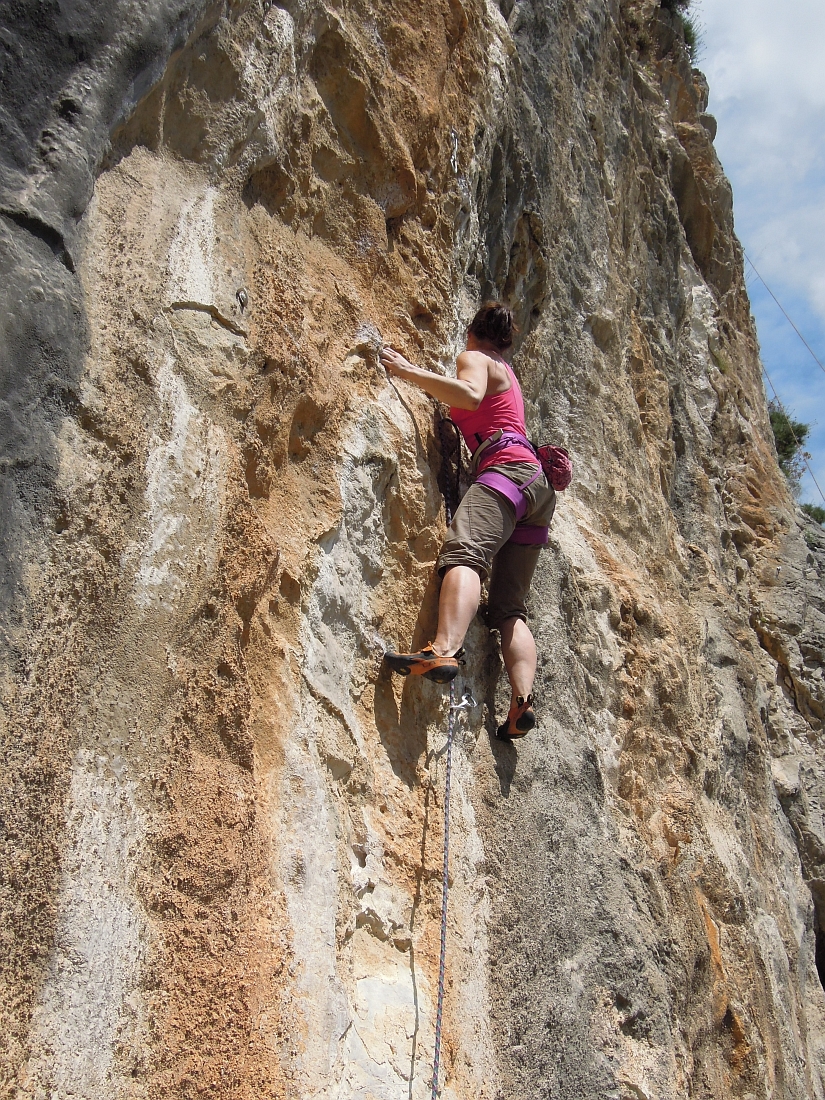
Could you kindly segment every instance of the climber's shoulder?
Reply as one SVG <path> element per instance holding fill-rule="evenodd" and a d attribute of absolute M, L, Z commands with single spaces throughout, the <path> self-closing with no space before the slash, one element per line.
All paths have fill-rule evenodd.
<path fill-rule="evenodd" d="M 473 383 L 479 387 L 484 386 L 483 393 L 488 394 L 498 394 L 508 391 L 511 386 L 511 379 L 507 368 L 503 362 L 492 357 L 483 351 L 473 350 L 468 350 L 461 353 L 457 359 L 457 376 L 460 380 Z"/>
<path fill-rule="evenodd" d="M 473 378 L 485 378 L 489 376 L 490 367 L 493 363 L 489 356 L 480 351 L 468 350 L 458 355 L 456 362 L 456 371 L 459 378 L 466 380 Z"/>

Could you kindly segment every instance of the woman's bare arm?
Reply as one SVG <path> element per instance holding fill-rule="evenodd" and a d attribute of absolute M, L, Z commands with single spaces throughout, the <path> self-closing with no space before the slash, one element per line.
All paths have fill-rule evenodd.
<path fill-rule="evenodd" d="M 381 361 L 388 374 L 396 376 L 417 386 L 437 399 L 457 408 L 472 411 L 477 409 L 487 392 L 488 378 L 487 356 L 480 352 L 465 351 L 457 358 L 457 379 L 447 378 L 409 363 L 400 353 L 389 347 L 384 347 L 381 353 Z"/>

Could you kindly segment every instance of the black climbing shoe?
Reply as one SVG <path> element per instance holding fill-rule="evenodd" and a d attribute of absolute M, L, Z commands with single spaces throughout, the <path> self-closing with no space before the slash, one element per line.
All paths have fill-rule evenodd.
<path fill-rule="evenodd" d="M 516 703 L 511 705 L 507 720 L 497 730 L 497 738 L 504 741 L 510 741 L 524 736 L 536 726 L 536 717 L 533 708 L 533 697 L 531 693 L 526 698 L 519 696 Z"/>
<path fill-rule="evenodd" d="M 388 651 L 384 653 L 384 661 L 393 671 L 403 676 L 411 675 L 421 675 L 430 680 L 441 684 L 449 683 L 457 676 L 459 669 L 459 662 L 464 650 L 459 650 L 455 656 L 439 656 L 430 643 L 421 652 L 404 654 Z"/>

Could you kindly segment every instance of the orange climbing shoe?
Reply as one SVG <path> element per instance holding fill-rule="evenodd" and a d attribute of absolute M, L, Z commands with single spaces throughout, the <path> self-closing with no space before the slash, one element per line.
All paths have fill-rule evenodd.
<path fill-rule="evenodd" d="M 531 693 L 525 698 L 518 695 L 516 704 L 512 704 L 506 722 L 496 729 L 498 739 L 508 741 L 525 736 L 536 724 L 536 718 L 533 706 L 533 697 Z"/>
<path fill-rule="evenodd" d="M 448 683 L 458 675 L 459 663 L 463 651 L 459 650 L 455 656 L 440 656 L 429 643 L 421 652 L 404 654 L 391 651 L 384 652 L 384 661 L 394 671 L 401 675 L 421 675 L 437 683 Z"/>

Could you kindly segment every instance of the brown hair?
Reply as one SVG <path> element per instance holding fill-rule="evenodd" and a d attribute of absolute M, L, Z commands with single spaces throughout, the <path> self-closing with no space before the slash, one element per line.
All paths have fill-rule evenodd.
<path fill-rule="evenodd" d="M 484 305 L 476 314 L 467 329 L 468 334 L 473 334 L 478 340 L 491 344 L 500 351 L 508 349 L 512 346 L 514 334 L 519 332 L 509 308 L 500 302 L 491 302 Z"/>

